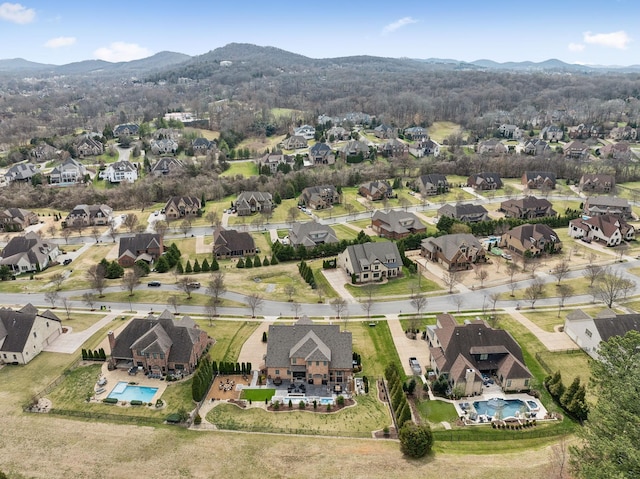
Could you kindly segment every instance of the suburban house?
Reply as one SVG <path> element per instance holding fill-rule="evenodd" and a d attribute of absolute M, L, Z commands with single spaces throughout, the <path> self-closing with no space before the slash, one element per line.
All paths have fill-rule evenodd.
<path fill-rule="evenodd" d="M 336 204 L 340 204 L 340 195 L 337 190 L 333 185 L 323 185 L 321 186 L 314 186 L 303 189 L 299 200 L 299 204 L 310 209 L 316 210 L 329 208 Z"/>
<path fill-rule="evenodd" d="M 117 125 L 113 130 L 113 136 L 117 138 L 123 136 L 137 136 L 139 133 L 139 125 L 132 123 L 121 124 Z"/>
<path fill-rule="evenodd" d="M 436 141 L 429 139 L 421 140 L 415 143 L 409 144 L 409 153 L 418 158 L 426 156 L 431 156 L 438 157 L 440 153 L 440 146 Z"/>
<path fill-rule="evenodd" d="M 479 261 L 486 261 L 486 252 L 484 248 L 477 238 L 473 235 L 468 233 L 460 233 L 458 234 L 449 234 L 436 237 L 429 237 L 422 240 L 421 245 L 421 255 L 429 260 L 440 264 L 446 269 L 450 271 L 467 270 L 471 268 L 473 264 Z"/>
<path fill-rule="evenodd" d="M 151 151 L 154 155 L 165 154 L 175 154 L 177 150 L 179 145 L 175 140 L 168 138 L 164 138 L 157 140 L 151 140 L 150 145 Z"/>
<path fill-rule="evenodd" d="M 538 171 L 526 171 L 522 176 L 521 180 L 521 184 L 525 185 L 529 189 L 555 189 L 556 185 L 556 174 L 552 172 Z"/>
<path fill-rule="evenodd" d="M 629 142 L 622 142 L 614 143 L 610 143 L 597 149 L 595 154 L 599 154 L 603 158 L 608 159 L 612 159 L 622 161 L 629 161 L 631 158 L 631 151 Z"/>
<path fill-rule="evenodd" d="M 501 203 L 500 211 L 504 212 L 506 218 L 530 219 L 546 217 L 553 217 L 557 216 L 557 212 L 553 208 L 551 202 L 543 198 L 537 198 L 533 196 L 527 196 L 521 199 L 509 199 Z"/>
<path fill-rule="evenodd" d="M 145 318 L 133 318 L 116 337 L 112 330 L 108 334 L 111 366 L 121 369 L 128 369 L 132 367 L 141 367 L 144 371 L 157 375 L 163 375 L 169 373 L 178 373 L 189 374 L 194 371 L 200 358 L 213 341 L 205 331 L 201 330 L 189 316 L 185 316 L 180 320 L 174 319 L 174 315 L 166 309 L 157 319 L 151 314 Z"/>
<path fill-rule="evenodd" d="M 398 129 L 386 124 L 382 124 L 374 128 L 373 132 L 376 137 L 380 139 L 391 139 L 397 137 Z"/>
<path fill-rule="evenodd" d="M 180 218 L 197 216 L 200 213 L 201 203 L 199 198 L 190 196 L 174 196 L 168 200 L 164 208 L 164 213 L 167 220 L 175 220 Z"/>
<path fill-rule="evenodd" d="M 101 142 L 94 138 L 89 135 L 84 135 L 77 139 L 74 145 L 74 151 L 77 157 L 82 158 L 90 156 L 96 156 L 100 155 L 104 153 L 104 146 Z"/>
<path fill-rule="evenodd" d="M 467 180 L 467 186 L 474 188 L 476 190 L 486 191 L 487 190 L 494 190 L 499 189 L 503 187 L 503 183 L 499 174 L 491 172 L 481 172 L 470 176 Z"/>
<path fill-rule="evenodd" d="M 518 126 L 511 124 L 503 124 L 498 127 L 498 132 L 503 138 L 512 139 L 516 140 L 522 138 L 522 132 Z"/>
<path fill-rule="evenodd" d="M 37 224 L 40 222 L 37 214 L 31 211 L 18 208 L 8 208 L 4 210 L 0 210 L 0 230 L 7 232 L 23 231 L 26 227 Z"/>
<path fill-rule="evenodd" d="M 573 238 L 585 238 L 602 242 L 607 246 L 617 246 L 623 241 L 629 241 L 635 239 L 635 228 L 623 219 L 612 215 L 601 215 L 585 218 L 578 218 L 570 221 L 568 229 L 569 236 Z"/>
<path fill-rule="evenodd" d="M 418 127 L 412 127 L 404 129 L 404 136 L 407 140 L 414 141 L 422 141 L 427 139 L 427 131 L 425 128 L 417 126 Z"/>
<path fill-rule="evenodd" d="M 301 223 L 299 222 L 294 223 L 288 233 L 290 245 L 294 247 L 303 246 L 307 248 L 312 248 L 321 244 L 337 244 L 339 241 L 334 231 L 330 226 L 321 224 L 315 221 Z"/>
<path fill-rule="evenodd" d="M 289 155 L 282 154 L 282 151 L 277 153 L 268 153 L 256 160 L 259 169 L 259 173 L 262 173 L 265 167 L 269 169 L 269 173 L 273 175 L 277 173 L 279 167 L 284 168 L 292 169 L 295 163 L 294 158 Z M 279 165 L 283 165 L 282 167 Z"/>
<path fill-rule="evenodd" d="M 153 139 L 165 139 L 178 140 L 182 135 L 182 131 L 174 128 L 159 128 L 153 132 Z"/>
<path fill-rule="evenodd" d="M 401 272 L 402 262 L 396 243 L 392 242 L 380 242 L 376 243 L 367 243 L 348 246 L 338 257 L 337 262 L 338 266 L 346 271 L 347 275 L 352 276 L 352 283 L 365 283 L 375 281 L 381 281 L 399 276 Z"/>
<path fill-rule="evenodd" d="M 138 178 L 138 169 L 133 163 L 123 160 L 124 161 L 119 161 L 109 164 L 104 171 L 99 174 L 100 178 L 107 180 L 111 183 L 119 183 L 124 181 L 134 183 Z"/>
<path fill-rule="evenodd" d="M 192 140 L 192 148 L 195 155 L 206 155 L 209 151 L 214 150 L 218 147 L 214 141 L 210 141 L 203 137 L 199 137 Z"/>
<path fill-rule="evenodd" d="M 69 185 L 84 181 L 87 171 L 83 164 L 72 158 L 67 158 L 63 163 L 55 167 L 49 174 L 49 183 L 56 185 Z"/>
<path fill-rule="evenodd" d="M 571 142 L 564 145 L 563 150 L 564 157 L 581 160 L 585 160 L 589 158 L 590 150 L 589 146 L 580 141 L 575 140 Z"/>
<path fill-rule="evenodd" d="M 581 192 L 604 194 L 612 193 L 615 189 L 615 178 L 613 175 L 603 174 L 583 174 L 581 178 L 578 186 Z"/>
<path fill-rule="evenodd" d="M 488 211 L 482 205 L 466 204 L 460 203 L 454 205 L 446 204 L 439 208 L 437 212 L 438 216 L 448 216 L 463 222 L 474 223 L 488 220 L 489 218 Z"/>
<path fill-rule="evenodd" d="M 334 126 L 325 132 L 325 137 L 329 142 L 348 140 L 350 137 L 350 131 L 340 126 Z"/>
<path fill-rule="evenodd" d="M 627 125 L 623 127 L 616 127 L 611 129 L 609 136 L 613 139 L 617 141 L 635 141 L 637 138 L 637 129 L 631 127 Z"/>
<path fill-rule="evenodd" d="M 0 254 L 0 265 L 6 265 L 14 273 L 21 273 L 41 271 L 47 268 L 52 261 L 55 261 L 60 252 L 56 244 L 44 242 L 35 232 L 29 232 L 24 235 L 13 237 L 7 244 Z"/>
<path fill-rule="evenodd" d="M 130 237 L 120 237 L 119 244 L 118 263 L 123 267 L 132 267 L 138 261 L 144 261 L 152 265 L 161 256 L 164 251 L 163 239 L 160 234 L 150 233 L 140 233 Z"/>
<path fill-rule="evenodd" d="M 417 178 L 414 183 L 414 190 L 419 191 L 424 196 L 432 196 L 438 194 L 443 194 L 449 191 L 449 184 L 445 175 L 441 174 L 433 173 L 432 174 L 422 175 Z"/>
<path fill-rule="evenodd" d="M 385 199 L 389 199 L 393 197 L 394 193 L 392 187 L 387 181 L 383 180 L 374 180 L 360 185 L 358 192 L 360 195 L 366 198 L 371 201 L 377 201 Z"/>
<path fill-rule="evenodd" d="M 168 175 L 172 172 L 178 171 L 184 169 L 184 163 L 180 160 L 176 158 L 170 157 L 163 157 L 156 162 L 151 169 L 151 173 L 156 176 Z"/>
<path fill-rule="evenodd" d="M 507 147 L 498 139 L 492 139 L 480 142 L 479 142 L 477 146 L 477 152 L 480 154 L 498 155 L 507 153 L 508 151 Z"/>
<path fill-rule="evenodd" d="M 568 128 L 568 134 L 570 138 L 575 139 L 579 139 L 598 138 L 602 136 L 602 127 L 596 125 L 588 124 L 579 124 L 579 125 Z"/>
<path fill-rule="evenodd" d="M 541 139 L 545 140 L 550 142 L 553 141 L 557 142 L 562 140 L 564 135 L 563 129 L 558 126 L 554 125 L 550 125 L 541 129 L 540 135 Z"/>
<path fill-rule="evenodd" d="M 267 213 L 271 212 L 273 208 L 272 196 L 271 193 L 255 191 L 246 191 L 240 193 L 233 205 L 236 210 L 238 216 L 248 216 L 253 214 L 262 212 Z"/>
<path fill-rule="evenodd" d="M 56 159 L 60 157 L 61 151 L 54 147 L 46 143 L 41 142 L 29 151 L 29 157 L 39 162 L 48 161 Z"/>
<path fill-rule="evenodd" d="M 33 176 L 39 173 L 39 171 L 35 165 L 28 163 L 22 163 L 20 164 L 16 164 L 10 167 L 7 171 L 4 176 L 7 183 L 9 184 L 14 181 L 19 182 L 29 182 Z"/>
<path fill-rule="evenodd" d="M 598 350 L 601 342 L 606 341 L 615 336 L 623 336 L 630 331 L 640 331 L 640 314 L 623 314 L 617 315 L 612 309 L 605 309 L 593 317 L 581 309 L 577 309 L 567 314 L 564 324 L 564 332 L 583 350 L 590 356 L 595 359 L 599 359 Z"/>
<path fill-rule="evenodd" d="M 332 165 L 335 163 L 335 156 L 332 151 L 330 146 L 325 143 L 315 143 L 309 150 L 308 157 L 308 161 L 304 166 Z"/>
<path fill-rule="evenodd" d="M 632 219 L 633 215 L 632 209 L 627 199 L 610 196 L 596 196 L 594 197 L 588 197 L 585 201 L 583 207 L 583 213 L 588 216 L 596 216 L 609 214 L 617 216 L 624 219 Z"/>
<path fill-rule="evenodd" d="M 90 205 L 82 204 L 76 206 L 68 215 L 61 226 L 65 227 L 94 226 L 103 226 L 109 224 L 112 218 L 112 208 L 106 205 Z"/>
<path fill-rule="evenodd" d="M 526 224 L 515 227 L 502 235 L 501 240 L 500 247 L 507 249 L 521 255 L 528 251 L 534 256 L 538 256 L 544 252 L 557 252 L 561 250 L 562 244 L 554 230 L 545 224 L 539 223 L 537 224 Z"/>
<path fill-rule="evenodd" d="M 315 134 L 316 130 L 313 126 L 307 125 L 306 124 L 299 127 L 293 129 L 293 136 L 300 136 L 307 140 L 311 140 L 315 138 Z"/>
<path fill-rule="evenodd" d="M 378 150 L 384 157 L 389 158 L 402 158 L 407 156 L 409 152 L 409 146 L 395 138 L 394 138 L 378 146 Z"/>
<path fill-rule="evenodd" d="M 370 155 L 370 151 L 368 145 L 362 141 L 350 140 L 344 145 L 340 151 L 341 156 L 343 160 L 347 160 L 349 158 L 357 157 L 361 157 L 364 159 L 368 159 Z"/>
<path fill-rule="evenodd" d="M 287 150 L 292 150 L 305 148 L 308 146 L 308 142 L 306 138 L 300 135 L 294 135 L 282 141 L 282 147 Z"/>
<path fill-rule="evenodd" d="M 523 149 L 524 154 L 539 156 L 548 156 L 551 152 L 551 148 L 548 143 L 544 140 L 540 139 L 530 139 L 525 142 Z"/>
<path fill-rule="evenodd" d="M 426 226 L 421 222 L 417 216 L 410 212 L 395 210 L 387 212 L 380 210 L 376 210 L 373 215 L 371 221 L 371 228 L 381 237 L 388 238 L 394 240 L 401 239 L 411 234 L 426 233 Z"/>
<path fill-rule="evenodd" d="M 0 364 L 27 364 L 33 359 L 58 337 L 62 332 L 61 320 L 55 314 L 48 310 L 40 314 L 33 305 L 29 304 L 16 311 L 5 307 L 0 308 Z"/>
<path fill-rule="evenodd" d="M 232 258 L 253 256 L 257 253 L 254 240 L 250 233 L 237 231 L 232 229 L 226 229 L 221 226 L 214 229 L 213 236 L 213 252 L 217 259 L 226 258 Z"/>
<path fill-rule="evenodd" d="M 443 375 L 447 378 L 452 389 L 459 389 L 461 396 L 470 396 L 482 394 L 483 375 L 496 378 L 504 392 L 515 392 L 529 390 L 533 376 L 525 364 L 521 348 L 512 336 L 505 330 L 491 328 L 485 321 L 478 319 L 459 325 L 452 315 L 445 313 L 436 315 L 436 326 L 428 326 L 427 330 L 431 359 L 431 367 L 437 376 Z"/>
<path fill-rule="evenodd" d="M 315 324 L 305 316 L 292 325 L 280 324 L 273 324 L 269 326 L 268 333 L 267 350 L 265 358 L 265 366 L 267 378 L 277 384 L 283 381 L 302 381 L 309 384 L 320 385 L 326 385 L 333 390 L 340 391 L 346 389 L 353 372 L 353 363 L 352 334 L 347 331 L 340 331 L 340 326 L 336 324 Z"/>

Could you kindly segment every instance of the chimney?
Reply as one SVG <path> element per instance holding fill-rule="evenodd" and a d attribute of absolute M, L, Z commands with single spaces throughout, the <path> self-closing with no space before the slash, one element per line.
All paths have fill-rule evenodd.
<path fill-rule="evenodd" d="M 114 333 L 113 331 L 109 331 L 107 335 L 108 335 L 110 353 L 112 353 L 114 349 L 116 343 Z"/>

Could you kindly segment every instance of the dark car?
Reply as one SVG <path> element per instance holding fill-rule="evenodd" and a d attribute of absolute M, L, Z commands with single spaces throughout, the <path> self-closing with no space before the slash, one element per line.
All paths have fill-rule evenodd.
<path fill-rule="evenodd" d="M 149 282 L 148 283 L 148 287 L 159 287 L 161 286 L 161 282 L 157 281 L 151 281 Z"/>
<path fill-rule="evenodd" d="M 69 265 L 72 261 L 72 259 L 70 258 L 68 258 L 63 261 L 63 265 Z"/>

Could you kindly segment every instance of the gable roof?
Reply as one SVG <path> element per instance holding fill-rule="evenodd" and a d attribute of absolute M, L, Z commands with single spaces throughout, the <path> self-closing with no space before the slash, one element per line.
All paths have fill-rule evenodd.
<path fill-rule="evenodd" d="M 614 317 L 597 317 L 593 319 L 595 325 L 602 340 L 605 341 L 609 340 L 612 336 L 623 336 L 631 330 L 640 331 L 640 314 L 627 314 L 623 315 L 617 315 Z"/>
<path fill-rule="evenodd" d="M 248 232 L 241 232 L 231 229 L 226 229 L 221 226 L 214 231 L 214 249 L 217 254 L 228 254 L 234 251 L 250 251 L 255 250 L 255 243 L 253 237 Z"/>
<path fill-rule="evenodd" d="M 509 235 L 519 240 L 527 249 L 534 241 L 537 243 L 541 239 L 555 243 L 561 243 L 561 242 L 555 231 L 547 225 L 542 223 L 537 223 L 533 224 L 525 224 L 515 227 L 508 231 Z"/>
<path fill-rule="evenodd" d="M 419 230 L 427 228 L 422 223 L 417 216 L 412 213 L 398 210 L 392 210 L 388 212 L 380 210 L 376 210 L 371 221 L 380 221 L 385 224 L 388 231 L 392 231 L 398 234 L 405 234 L 410 233 L 412 229 L 417 229 Z"/>
<path fill-rule="evenodd" d="M 549 180 L 555 184 L 556 182 L 556 175 L 554 172 L 542 171 L 526 171 L 524 174 L 526 181 L 535 181 L 536 179 L 540 179 L 544 181 Z"/>
<path fill-rule="evenodd" d="M 392 242 L 378 242 L 376 243 L 368 243 L 351 245 L 347 247 L 344 253 L 348 255 L 350 259 L 351 265 L 354 274 L 358 274 L 363 271 L 363 266 L 368 266 L 376 262 L 384 263 L 388 268 L 395 268 L 400 266 L 402 262 L 400 256 L 396 243 Z"/>
<path fill-rule="evenodd" d="M 461 247 L 466 245 L 480 250 L 484 247 L 475 236 L 469 233 L 459 233 L 457 234 L 449 234 L 436 237 L 429 237 L 422 240 L 421 245 L 423 247 L 429 251 L 433 251 L 435 246 L 440 249 L 444 257 L 448 260 L 452 260 L 459 251 Z"/>
<path fill-rule="evenodd" d="M 165 173 L 170 171 L 176 168 L 183 168 L 184 166 L 183 162 L 177 158 L 169 157 L 163 157 L 156 162 L 151 169 L 151 172 L 158 173 Z"/>
<path fill-rule="evenodd" d="M 45 315 L 39 315 L 37 308 L 30 304 L 17 311 L 7 308 L 0 308 L 0 351 L 9 352 L 22 352 L 32 330 L 37 317 L 41 317 L 45 319 L 61 322 L 59 318 L 47 310 Z"/>
<path fill-rule="evenodd" d="M 320 243 L 331 244 L 338 243 L 339 241 L 333 229 L 328 225 L 321 224 L 316 221 L 309 222 L 298 222 L 294 223 L 289 231 L 289 235 L 290 241 L 293 246 L 302 245 L 306 247 L 313 247 Z"/>
<path fill-rule="evenodd" d="M 150 249 L 160 248 L 162 242 L 159 234 L 151 233 L 140 233 L 130 237 L 121 237 L 120 240 L 118 257 L 128 254 L 134 258 L 138 257 L 139 252 L 145 252 Z"/>

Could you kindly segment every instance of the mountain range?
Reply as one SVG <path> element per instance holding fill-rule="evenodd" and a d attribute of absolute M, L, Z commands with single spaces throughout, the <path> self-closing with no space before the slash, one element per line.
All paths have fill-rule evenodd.
<path fill-rule="evenodd" d="M 101 60 L 88 60 L 61 65 L 56 65 L 31 62 L 22 58 L 0 60 L 0 73 L 12 75 L 72 75 L 105 74 L 128 76 L 172 71 L 178 66 L 185 72 L 196 70 L 207 64 L 219 66 L 220 62 L 263 63 L 283 68 L 301 69 L 315 67 L 335 68 L 365 64 L 388 70 L 400 69 L 427 70 L 488 70 L 522 72 L 547 72 L 584 74 L 612 72 L 621 73 L 640 73 L 640 65 L 622 66 L 602 66 L 571 64 L 555 59 L 538 62 L 525 61 L 500 63 L 487 59 L 465 62 L 452 59 L 429 58 L 425 59 L 376 57 L 374 56 L 355 56 L 334 58 L 314 59 L 274 47 L 237 43 L 232 43 L 201 55 L 191 56 L 180 53 L 164 51 L 143 59 L 114 63 Z"/>

